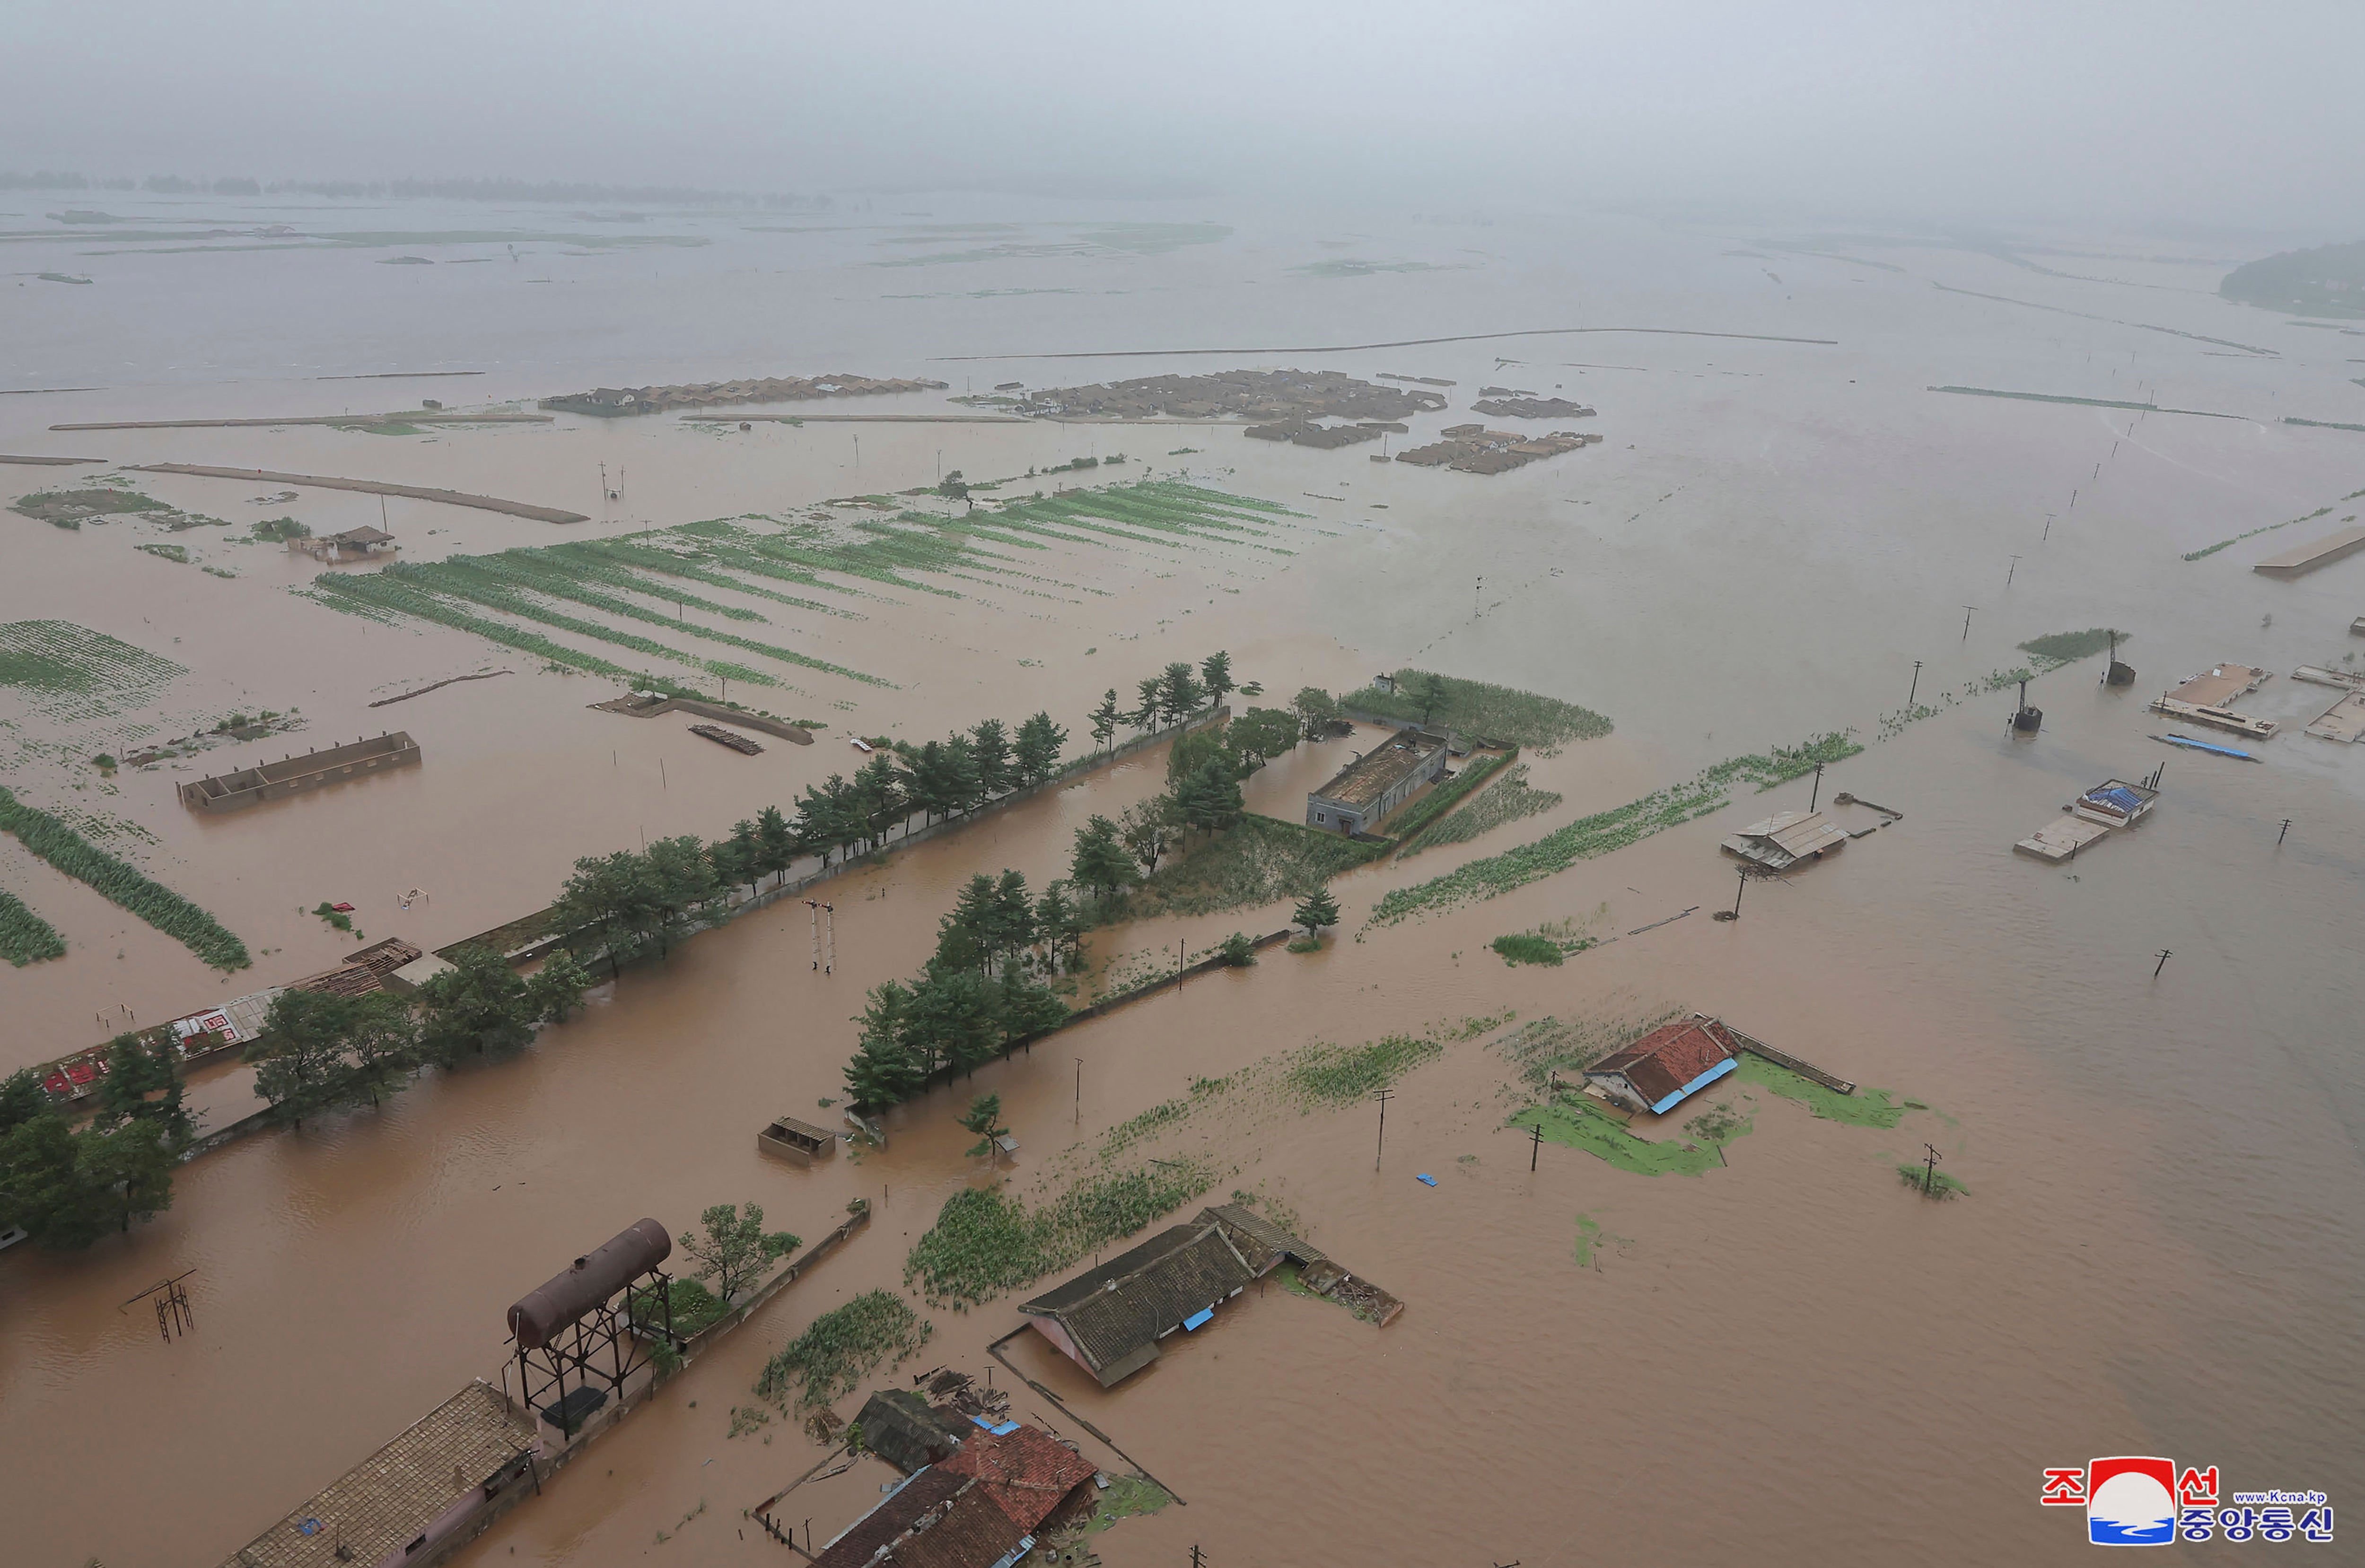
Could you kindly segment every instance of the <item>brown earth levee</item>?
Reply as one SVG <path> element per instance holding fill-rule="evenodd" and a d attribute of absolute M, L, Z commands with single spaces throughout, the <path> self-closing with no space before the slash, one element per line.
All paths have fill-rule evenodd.
<path fill-rule="evenodd" d="M 588 522 L 588 515 L 495 498 L 432 487 L 273 471 L 180 464 L 137 465 L 127 471 L 163 473 L 347 490 L 425 500 L 492 511 L 553 523 Z"/>
<path fill-rule="evenodd" d="M 105 459 L 34 455 L 0 454 L 0 465 L 14 465 L 56 466 L 103 464 Z"/>

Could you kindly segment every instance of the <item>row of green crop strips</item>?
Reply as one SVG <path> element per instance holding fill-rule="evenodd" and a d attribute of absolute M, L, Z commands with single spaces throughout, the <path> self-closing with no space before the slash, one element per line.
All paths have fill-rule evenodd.
<path fill-rule="evenodd" d="M 6 889 L 0 889 L 0 956 L 16 967 L 63 956 L 67 948 L 59 932 Z"/>
<path fill-rule="evenodd" d="M 1723 808 L 1740 783 L 1755 783 L 1761 791 L 1810 772 L 1819 764 L 1839 761 L 1864 749 L 1843 733 L 1821 735 L 1801 746 L 1726 759 L 1682 783 L 1566 825 L 1531 843 L 1471 862 L 1431 880 L 1390 891 L 1375 906 L 1369 924 L 1387 926 L 1413 915 L 1496 896 Z"/>
<path fill-rule="evenodd" d="M 637 685 L 667 685 L 665 681 L 566 645 L 536 633 L 487 618 L 376 573 L 322 575 L 308 591 L 316 600 L 336 610 L 380 621 L 408 616 L 477 635 L 554 664 Z M 761 685 L 777 685 L 772 678 L 737 665 L 695 659 L 644 639 L 611 634 L 600 628 L 600 635 L 720 677 Z"/>
<path fill-rule="evenodd" d="M 0 786 L 0 830 L 15 835 L 27 849 L 62 873 L 86 884 L 106 898 L 185 945 L 212 967 L 229 970 L 247 966 L 251 960 L 244 944 L 205 911 L 148 878 L 129 864 L 88 843 L 66 823 L 18 801 L 5 786 Z"/>

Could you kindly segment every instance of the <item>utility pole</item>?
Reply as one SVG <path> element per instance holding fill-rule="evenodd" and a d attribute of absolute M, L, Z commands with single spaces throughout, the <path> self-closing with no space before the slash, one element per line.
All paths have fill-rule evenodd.
<path fill-rule="evenodd" d="M 1909 695 L 1908 711 L 1913 707 L 1915 696 L 1918 692 L 1918 677 L 1923 662 L 1918 659 L 1913 662 L 1913 675 Z"/>
<path fill-rule="evenodd" d="M 834 904 L 824 903 L 821 906 L 824 920 L 825 948 L 824 958 L 823 971 L 826 977 L 834 974 L 835 943 L 834 918 Z"/>
<path fill-rule="evenodd" d="M 2282 819 L 2278 837 L 2278 847 L 2281 847 L 2292 823 L 2292 819 Z"/>
<path fill-rule="evenodd" d="M 1749 868 L 1744 864 L 1741 868 L 1737 885 L 1735 903 L 1729 918 L 1737 921 L 1740 910 L 1743 891 L 1749 878 Z"/>
<path fill-rule="evenodd" d="M 1972 613 L 1976 610 L 1977 606 L 1966 606 L 1967 614 L 1962 639 L 1963 643 L 1967 644 Z"/>
<path fill-rule="evenodd" d="M 821 967 L 821 948 L 819 930 L 819 901 L 807 900 L 810 929 L 812 967 L 817 972 Z"/>
<path fill-rule="evenodd" d="M 1941 1158 L 1933 1147 L 1925 1142 L 1925 1180 L 1924 1188 L 1925 1195 L 1934 1195 L 1934 1167 Z"/>
<path fill-rule="evenodd" d="M 1532 1174 L 1536 1170 L 1541 1138 L 1541 1116 L 1539 1121 L 1531 1129 L 1531 1159 L 1530 1170 Z"/>
<path fill-rule="evenodd" d="M 2158 961 L 2156 965 L 2155 973 L 2155 980 L 2159 977 L 2167 959 L 2170 955 L 2170 950 L 2164 948 L 2158 954 Z"/>
<path fill-rule="evenodd" d="M 1200 1547 L 1195 1544 L 1191 1548 L 1191 1559 L 1192 1568 L 1205 1568 L 1205 1558 Z"/>
<path fill-rule="evenodd" d="M 2016 554 L 2009 557 L 2012 566 L 2008 568 L 2007 588 L 2011 587 L 2016 569 L 2016 565 L 2021 556 Z"/>
<path fill-rule="evenodd" d="M 1075 1101 L 1075 1119 L 1080 1125 L 1081 1115 L 1081 1070 L 1084 1059 L 1078 1056 L 1074 1060 L 1076 1069 Z"/>
<path fill-rule="evenodd" d="M 2051 522 L 2055 520 L 2056 514 L 2046 514 L 2046 520 L 2044 533 L 2041 539 L 2041 543 L 2049 542 L 2049 531 Z"/>
<path fill-rule="evenodd" d="M 1392 1090 L 1384 1088 L 1374 1092 L 1373 1099 L 1379 1103 L 1379 1121 L 1378 1142 L 1375 1148 L 1375 1172 L 1380 1169 L 1380 1159 L 1384 1144 L 1384 1120 L 1386 1104 L 1395 1092 Z"/>
<path fill-rule="evenodd" d="M 1819 796 L 1820 785 L 1824 765 L 1819 762 L 1814 767 L 1813 781 L 1810 790 L 1810 812 L 1814 812 Z"/>

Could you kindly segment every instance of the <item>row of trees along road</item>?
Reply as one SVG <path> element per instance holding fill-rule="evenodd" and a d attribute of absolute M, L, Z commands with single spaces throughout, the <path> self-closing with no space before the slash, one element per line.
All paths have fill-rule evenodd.
<path fill-rule="evenodd" d="M 837 774 L 806 789 L 790 813 L 772 805 L 710 844 L 691 834 L 659 840 L 643 849 L 579 859 L 556 904 L 556 920 L 586 946 L 605 947 L 611 969 L 653 950 L 662 957 L 679 937 L 724 918 L 735 887 L 756 893 L 766 878 L 781 879 L 799 859 L 818 855 L 824 861 L 880 847 L 916 813 L 924 823 L 968 813 L 1017 790 L 1041 783 L 1058 772 L 1070 733 L 1040 711 L 1013 730 L 996 719 L 925 744 L 876 740 L 874 753 L 851 778 Z M 1093 737 L 1104 750 L 1122 725 L 1142 732 L 1178 722 L 1237 689 L 1227 652 L 1217 651 L 1194 667 L 1179 660 L 1140 684 L 1140 705 L 1124 709 L 1112 688 L 1091 717 Z"/>
<path fill-rule="evenodd" d="M 428 1067 L 448 1069 L 511 1054 L 531 1041 L 537 1025 L 563 1021 L 578 1004 L 591 980 L 570 954 L 554 954 L 531 979 L 521 978 L 500 955 L 473 944 L 453 951 L 451 968 L 420 987 L 416 1004 L 386 991 L 354 996 L 290 989 L 275 999 L 253 1058 L 257 1066 L 255 1090 L 283 1119 L 299 1126 L 308 1116 L 379 1103 Z"/>
<path fill-rule="evenodd" d="M 172 1047 L 127 1033 L 109 1043 L 108 1071 L 99 1081 L 96 1115 L 78 1130 L 45 1092 L 34 1070 L 23 1070 L 0 1081 L 0 1230 L 23 1227 L 34 1244 L 53 1250 L 75 1250 L 169 1208 L 173 1198 L 173 1174 L 192 1131 Z"/>

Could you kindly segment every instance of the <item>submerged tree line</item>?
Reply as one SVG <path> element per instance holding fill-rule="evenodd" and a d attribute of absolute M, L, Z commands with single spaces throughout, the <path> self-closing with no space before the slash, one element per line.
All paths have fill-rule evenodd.
<path fill-rule="evenodd" d="M 472 944 L 445 953 L 451 966 L 409 997 L 288 989 L 275 999 L 254 1047 L 255 1092 L 287 1124 L 381 1103 L 426 1070 L 499 1058 L 530 1044 L 538 1026 L 568 1017 L 592 981 L 583 957 L 603 951 L 611 969 L 724 918 L 738 887 L 753 892 L 805 856 L 841 857 L 885 845 L 897 823 L 961 815 L 1057 774 L 1069 734 L 1041 711 L 1013 729 L 995 719 L 924 745 L 882 741 L 857 774 L 808 787 L 790 814 L 772 806 L 712 843 L 687 834 L 577 862 L 550 915 L 569 941 L 531 977 L 521 977 L 502 954 Z M 965 1069 L 1070 1015 L 1055 981 L 1079 960 L 1084 932 L 1115 912 L 1111 902 L 1193 832 L 1216 833 L 1239 819 L 1239 780 L 1309 732 L 1295 712 L 1253 709 L 1225 729 L 1180 736 L 1170 758 L 1168 791 L 1113 822 L 1097 816 L 1079 834 L 1073 876 L 1034 893 L 1020 872 L 974 877 L 941 925 L 937 948 L 916 980 L 876 989 L 862 1017 L 864 1043 L 847 1070 L 848 1092 L 863 1105 L 906 1099 L 942 1069 Z M 128 1034 L 110 1043 L 95 1117 L 79 1127 L 29 1069 L 0 1081 L 0 1233 L 20 1226 L 41 1247 L 75 1249 L 171 1206 L 174 1170 L 196 1137 L 171 1041 Z M 1131 707 L 1111 689 L 1089 718 L 1093 740 L 1105 750 L 1122 727 L 1143 734 L 1186 720 L 1239 689 L 1220 650 L 1194 666 L 1180 660 L 1140 682 Z"/>
<path fill-rule="evenodd" d="M 570 955 L 557 954 L 531 978 L 521 978 L 502 957 L 476 946 L 455 950 L 451 968 L 424 985 L 414 1001 L 382 991 L 355 996 L 290 988 L 275 999 L 252 1057 L 257 1066 L 255 1090 L 286 1122 L 382 1102 L 429 1067 L 448 1068 L 510 1053 L 531 1041 L 536 1025 L 563 1019 L 577 1007 L 589 980 Z M 27 1068 L 0 1081 L 0 1231 L 22 1227 L 37 1246 L 74 1250 L 171 1207 L 174 1173 L 195 1137 L 173 1041 L 153 1032 L 119 1035 L 109 1044 L 93 1119 L 79 1128 L 47 1092 L 36 1070 Z"/>
<path fill-rule="evenodd" d="M 1075 833 L 1069 875 L 1034 894 L 1021 871 L 974 875 L 939 923 L 937 948 L 911 981 L 888 980 L 868 992 L 857 1048 L 844 1071 L 847 1096 L 858 1108 L 878 1109 L 914 1098 L 939 1074 L 964 1073 L 1070 1019 L 1068 972 L 1080 961 L 1084 933 L 1123 914 L 1126 892 L 1157 870 L 1163 858 L 1238 824 L 1245 812 L 1241 784 L 1252 773 L 1304 739 L 1326 736 L 1338 721 L 1335 704 L 1308 688 L 1316 701 L 1288 710 L 1250 708 L 1224 726 L 1197 729 L 1176 737 L 1169 750 L 1166 790 L 1112 818 L 1095 813 Z M 1143 683 L 1133 722 L 1150 724 L 1171 710 L 1184 713 L 1232 689 L 1227 659 L 1219 652 L 1195 671 L 1182 663 Z M 1295 921 L 1311 934 L 1339 919 L 1336 902 L 1316 886 L 1303 890 Z M 1219 949 L 1227 962 L 1253 962 L 1253 945 L 1237 932 Z M 1121 716 L 1112 689 L 1094 716 L 1096 727 Z M 989 1138 L 993 1112 L 973 1112 L 982 1124 L 970 1129 Z"/>

